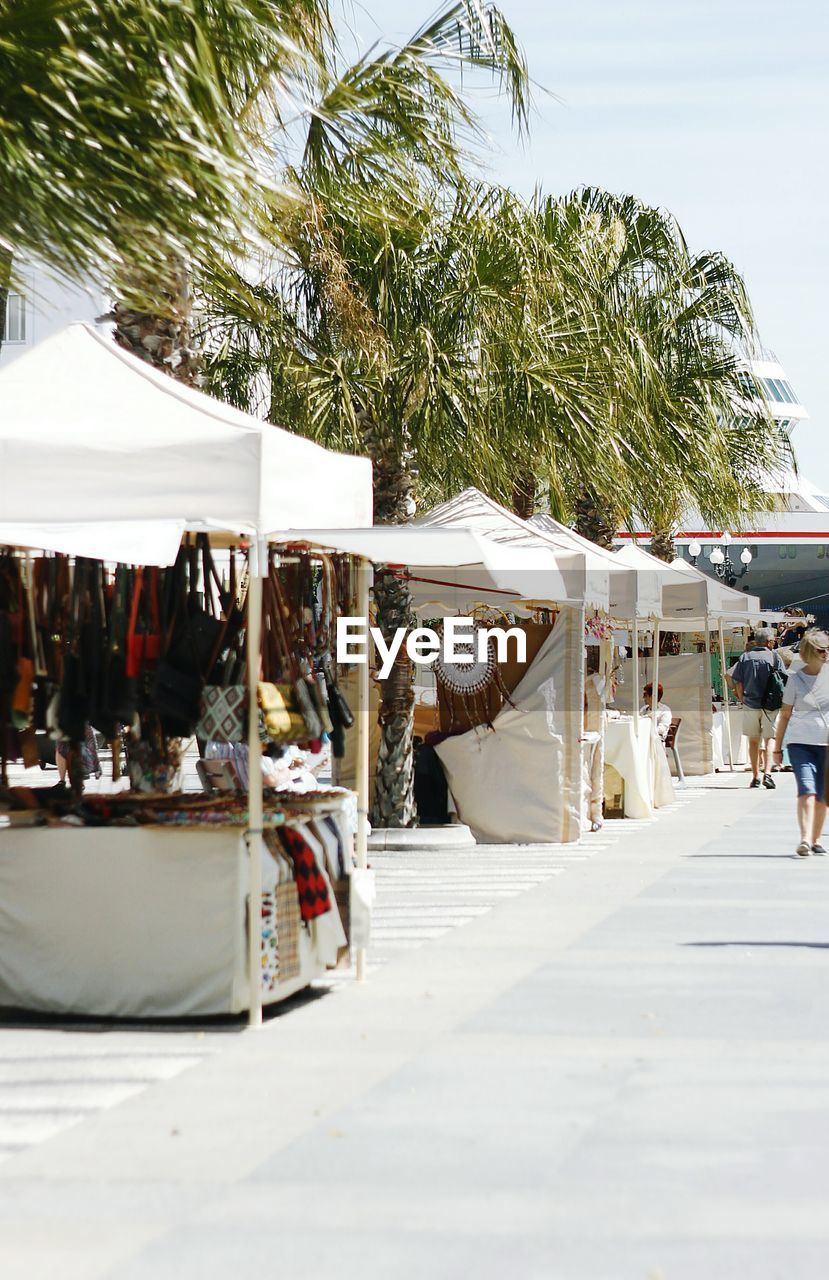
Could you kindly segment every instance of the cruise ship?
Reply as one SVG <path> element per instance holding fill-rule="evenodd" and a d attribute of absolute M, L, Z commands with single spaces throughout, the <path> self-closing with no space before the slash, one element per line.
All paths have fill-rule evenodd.
<path fill-rule="evenodd" d="M 825 625 L 829 622 L 829 496 L 802 477 L 790 472 L 766 481 L 767 504 L 744 528 L 729 530 L 707 528 L 698 513 L 689 513 L 676 537 L 677 553 L 730 585 L 760 597 L 762 604 L 772 610 L 798 606 Z M 747 361 L 744 381 L 747 397 L 755 394 L 753 383 L 762 383 L 770 412 L 791 436 L 798 424 L 809 417 L 778 359 L 766 350 L 760 359 Z M 620 542 L 632 537 L 645 546 L 649 541 L 649 532 L 637 530 L 634 534 L 620 534 Z"/>

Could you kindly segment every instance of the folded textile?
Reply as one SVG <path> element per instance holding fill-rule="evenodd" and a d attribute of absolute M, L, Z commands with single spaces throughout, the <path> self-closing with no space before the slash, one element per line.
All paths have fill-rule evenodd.
<path fill-rule="evenodd" d="M 300 913 L 303 921 L 309 921 L 333 909 L 326 881 L 317 863 L 313 851 L 301 831 L 297 828 L 287 825 L 277 829 L 277 833 L 288 856 L 293 864 L 296 887 L 299 897 Z"/>

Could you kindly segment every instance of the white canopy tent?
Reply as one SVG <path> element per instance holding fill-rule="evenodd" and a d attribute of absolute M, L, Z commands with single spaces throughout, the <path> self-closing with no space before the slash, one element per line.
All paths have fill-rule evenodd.
<path fill-rule="evenodd" d="M 0 543 L 42 548 L 142 564 L 172 564 L 185 529 L 223 531 L 265 538 L 275 530 L 299 528 L 309 523 L 360 528 L 372 524 L 371 461 L 332 452 L 183 385 L 116 346 L 111 336 L 87 324 L 72 324 L 0 371 Z"/>
<path fill-rule="evenodd" d="M 661 604 L 661 581 L 651 565 L 628 565 L 613 553 L 593 543 L 547 514 L 539 513 L 531 518 L 529 524 L 542 532 L 558 547 L 583 554 L 592 574 L 607 574 L 609 594 L 607 609 L 611 616 L 621 621 L 631 621 L 655 616 Z"/>
<path fill-rule="evenodd" d="M 423 517 L 415 526 L 463 527 L 482 534 L 499 543 L 517 548 L 543 550 L 554 553 L 564 576 L 565 598 L 581 602 L 590 607 L 608 609 L 610 593 L 607 564 L 592 562 L 581 548 L 565 545 L 547 536 L 546 532 L 523 520 L 475 488 L 468 488 L 455 497 L 439 505 Z M 555 600 L 546 589 L 542 580 L 530 584 L 525 598 L 533 600 Z"/>
<path fill-rule="evenodd" d="M 274 530 L 299 529 L 307 523 L 363 527 L 371 525 L 373 502 L 371 462 L 367 459 L 336 454 L 184 386 L 118 348 L 110 336 L 87 324 L 72 324 L 0 372 L 0 543 L 144 564 L 173 564 L 185 529 L 249 535 L 251 579 L 248 600 L 250 909 L 249 913 L 249 994 L 251 1023 L 261 1022 L 260 962 L 261 845 L 263 826 L 262 774 L 256 696 L 260 658 L 262 587 L 266 543 Z M 365 866 L 367 777 L 358 796 L 357 860 Z M 367 672 L 358 715 L 359 731 L 367 742 Z M 367 609 L 367 576 L 362 589 Z"/>
<path fill-rule="evenodd" d="M 566 603 L 572 584 L 567 574 L 573 558 L 554 555 L 552 549 L 541 544 L 526 547 L 498 542 L 491 537 L 473 529 L 450 526 L 407 525 L 403 526 L 375 526 L 370 529 L 303 530 L 302 541 L 356 555 L 401 571 L 407 581 L 418 613 L 431 618 L 474 608 L 477 603 L 525 613 L 520 601 L 542 591 L 544 600 Z M 280 541 L 291 541 L 290 531 L 278 535 Z"/>
<path fill-rule="evenodd" d="M 724 629 L 726 625 L 750 625 L 769 616 L 762 609 L 758 598 L 736 590 L 704 573 L 695 566 L 679 558 L 669 564 L 658 559 L 637 545 L 625 544 L 614 553 L 624 563 L 641 570 L 652 569 L 659 579 L 661 590 L 661 606 L 658 613 L 654 641 L 654 686 L 659 684 L 659 633 L 661 628 L 674 631 L 704 631 L 706 638 L 706 653 L 710 652 L 710 632 L 712 621 L 717 627 L 721 667 L 725 670 L 725 644 Z M 729 707 L 727 696 L 724 705 L 729 761 L 733 768 L 733 748 Z M 638 666 L 638 641 L 634 635 L 634 684 L 638 695 L 634 700 L 634 717 L 638 700 L 639 677 Z"/>

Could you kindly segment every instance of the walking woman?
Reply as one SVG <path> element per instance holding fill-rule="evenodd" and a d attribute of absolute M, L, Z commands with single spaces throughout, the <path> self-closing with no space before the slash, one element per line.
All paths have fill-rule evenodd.
<path fill-rule="evenodd" d="M 788 730 L 787 745 L 797 787 L 797 811 L 801 838 L 796 851 L 798 855 L 822 854 L 826 852 L 820 841 L 827 810 L 825 791 L 825 773 L 829 724 L 820 709 L 819 700 L 811 696 L 829 655 L 829 635 L 823 631 L 811 628 L 802 638 L 799 653 L 804 665 L 789 675 L 776 725 L 774 760 L 782 759 L 783 742 Z"/>

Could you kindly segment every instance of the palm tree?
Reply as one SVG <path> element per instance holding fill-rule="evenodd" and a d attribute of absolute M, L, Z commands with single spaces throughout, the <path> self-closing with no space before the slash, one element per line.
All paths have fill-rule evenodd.
<path fill-rule="evenodd" d="M 402 48 L 373 52 L 349 66 L 338 66 L 336 52 L 319 71 L 320 97 L 311 113 L 300 158 L 287 173 L 302 198 L 294 217 L 271 229 L 284 265 L 264 283 L 210 278 L 207 289 L 211 302 L 205 333 L 215 353 L 207 380 L 220 394 L 249 407 L 265 376 L 270 420 L 288 422 L 331 446 L 369 451 L 375 465 L 375 518 L 378 523 L 407 521 L 414 516 L 416 471 L 426 457 L 442 458 L 451 476 L 473 437 L 479 453 L 492 453 L 484 430 L 475 360 L 475 256 L 470 247 L 469 227 L 487 219 L 483 200 L 466 182 L 459 138 L 476 127 L 469 108 L 443 71 L 463 63 L 485 68 L 505 81 L 520 127 L 527 119 L 527 72 L 511 32 L 496 9 L 466 0 L 448 5 Z M 384 684 L 381 754 L 374 820 L 385 825 L 409 825 L 413 818 L 411 739 L 413 704 L 412 668 L 407 659 Z M 375 600 L 379 625 L 388 631 L 410 622 L 410 594 L 391 574 L 376 575 Z"/>
<path fill-rule="evenodd" d="M 74 279 L 136 277 L 152 300 L 151 280 L 160 279 L 162 304 L 167 263 L 200 259 L 245 236 L 252 200 L 279 201 L 283 195 L 261 163 L 261 131 L 282 116 L 284 94 L 306 78 L 328 20 L 324 0 L 187 0 L 160 5 L 151 0 L 59 0 L 46 6 L 38 0 L 5 0 L 0 13 L 0 253 L 33 256 Z"/>
<path fill-rule="evenodd" d="M 788 440 L 757 401 L 747 407 L 739 380 L 740 352 L 755 341 L 754 324 L 745 286 L 732 264 L 720 254 L 691 255 L 673 217 L 628 198 L 587 188 L 558 203 L 551 224 L 574 234 L 583 259 L 591 264 L 586 274 L 596 325 L 595 353 L 607 352 L 607 416 L 624 423 L 624 436 L 610 487 L 598 475 L 570 467 L 572 500 L 580 532 L 609 547 L 620 524 L 642 514 L 654 530 L 654 550 L 672 559 L 672 528 L 691 501 L 709 518 L 727 523 L 755 508 L 760 498 L 759 478 L 791 458 Z"/>

